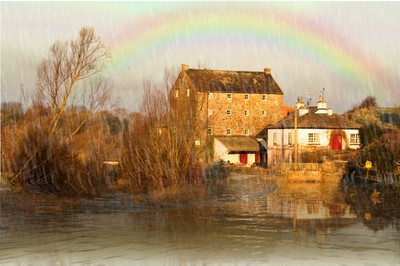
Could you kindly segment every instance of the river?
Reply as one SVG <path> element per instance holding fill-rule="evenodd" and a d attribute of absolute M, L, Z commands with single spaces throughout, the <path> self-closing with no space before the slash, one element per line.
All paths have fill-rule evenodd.
<path fill-rule="evenodd" d="M 344 188 L 334 183 L 270 183 L 261 179 L 253 180 L 246 179 L 211 185 L 199 194 L 197 190 L 189 190 L 186 194 L 193 194 L 192 201 L 178 200 L 141 201 L 123 194 L 93 199 L 83 199 L 61 203 L 57 198 L 38 200 L 38 196 L 15 193 L 3 187 L 1 191 L 0 242 L 0 265 L 198 265 L 397 265 L 400 261 L 400 219 L 398 202 L 387 202 L 385 193 L 363 187 Z"/>

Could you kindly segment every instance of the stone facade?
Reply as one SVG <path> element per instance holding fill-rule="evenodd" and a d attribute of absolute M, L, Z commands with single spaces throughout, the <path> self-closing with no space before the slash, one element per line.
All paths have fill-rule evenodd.
<path fill-rule="evenodd" d="M 231 98 L 229 100 L 228 93 L 213 92 L 211 98 L 208 96 L 207 112 L 208 126 L 212 131 L 212 135 L 229 135 L 228 129 L 230 129 L 230 135 L 241 136 L 246 136 L 255 135 L 267 125 L 273 124 L 282 119 L 282 107 L 283 103 L 282 99 L 282 95 L 264 94 L 256 94 L 234 93 L 230 93 Z"/>

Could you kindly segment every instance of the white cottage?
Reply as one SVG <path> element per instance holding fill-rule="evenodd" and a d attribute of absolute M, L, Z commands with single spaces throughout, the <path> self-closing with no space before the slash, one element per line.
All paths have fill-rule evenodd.
<path fill-rule="evenodd" d="M 300 97 L 296 105 L 296 110 L 277 123 L 267 128 L 268 165 L 273 165 L 279 162 L 294 162 L 295 129 L 295 120 L 297 120 L 297 133 L 298 153 L 306 151 L 314 151 L 317 149 L 329 149 L 333 150 L 356 149 L 360 148 L 360 139 L 359 130 L 361 126 L 356 122 L 352 121 L 341 115 L 333 114 L 332 109 L 328 109 L 325 99 L 321 95 L 316 107 L 305 106 Z"/>
<path fill-rule="evenodd" d="M 221 160 L 231 163 L 247 165 L 249 166 L 255 163 L 260 163 L 260 158 L 261 160 L 266 157 L 266 148 L 262 144 L 262 142 L 257 141 L 257 139 L 253 137 L 246 137 L 236 136 L 226 137 L 220 136 L 214 138 L 214 161 Z"/>

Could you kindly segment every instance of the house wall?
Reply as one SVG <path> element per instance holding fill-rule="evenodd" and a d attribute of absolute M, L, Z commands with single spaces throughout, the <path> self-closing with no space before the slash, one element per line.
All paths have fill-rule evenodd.
<path fill-rule="evenodd" d="M 314 150 L 319 148 L 323 149 L 330 148 L 331 142 L 331 136 L 332 132 L 337 132 L 341 131 L 345 133 L 345 137 L 342 138 L 342 149 L 359 149 L 361 144 L 350 144 L 350 134 L 359 134 L 359 129 L 330 130 L 332 129 L 298 129 L 298 152 L 300 153 L 307 150 Z M 289 162 L 293 161 L 294 147 L 294 129 L 268 129 L 268 166 L 284 161 L 285 162 Z M 308 144 L 308 133 L 319 133 L 319 144 Z M 288 144 L 288 138 L 290 132 L 292 135 L 292 144 Z M 274 132 L 276 135 L 276 141 L 274 145 Z"/>

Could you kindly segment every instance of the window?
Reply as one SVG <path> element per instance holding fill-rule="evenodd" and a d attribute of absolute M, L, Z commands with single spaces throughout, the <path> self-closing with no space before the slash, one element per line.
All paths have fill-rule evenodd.
<path fill-rule="evenodd" d="M 317 133 L 308 133 L 308 144 L 318 144 L 320 143 L 319 134 Z"/>
<path fill-rule="evenodd" d="M 179 92 L 178 90 L 175 90 L 175 97 L 178 98 Z"/>
<path fill-rule="evenodd" d="M 187 97 L 191 96 L 190 95 L 190 89 L 187 89 Z"/>
<path fill-rule="evenodd" d="M 229 135 L 231 135 L 231 129 L 229 128 L 227 128 L 226 134 Z"/>
<path fill-rule="evenodd" d="M 232 93 L 227 93 L 227 98 L 228 100 L 232 100 Z"/>
<path fill-rule="evenodd" d="M 288 145 L 292 145 L 292 140 L 293 142 L 292 138 L 293 140 L 292 136 L 292 132 L 289 132 L 288 135 Z"/>
<path fill-rule="evenodd" d="M 245 110 L 244 113 L 245 116 L 249 116 L 249 110 Z"/>
<path fill-rule="evenodd" d="M 213 115 L 213 109 L 208 109 L 208 114 L 209 116 Z"/>
<path fill-rule="evenodd" d="M 245 135 L 248 136 L 250 135 L 250 130 L 249 129 L 245 129 Z"/>
<path fill-rule="evenodd" d="M 229 108 L 226 112 L 227 115 L 230 116 L 232 115 L 232 112 Z"/>
<path fill-rule="evenodd" d="M 273 145 L 277 145 L 277 133 L 275 133 L 277 132 L 273 133 Z"/>
<path fill-rule="evenodd" d="M 214 134 L 213 133 L 213 129 L 212 128 L 208 128 L 207 130 L 207 134 L 210 135 Z"/>
<path fill-rule="evenodd" d="M 262 95 L 262 100 L 265 101 L 267 100 L 267 95 L 265 94 Z"/>
<path fill-rule="evenodd" d="M 244 98 L 245 100 L 249 100 L 249 94 L 244 94 Z"/>
<path fill-rule="evenodd" d="M 262 116 L 266 116 L 267 115 L 267 111 L 266 110 L 262 110 Z"/>
<path fill-rule="evenodd" d="M 213 99 L 213 93 L 209 93 L 208 95 L 208 99 Z"/>
<path fill-rule="evenodd" d="M 358 134 L 350 134 L 350 144 L 360 144 L 360 135 Z"/>

